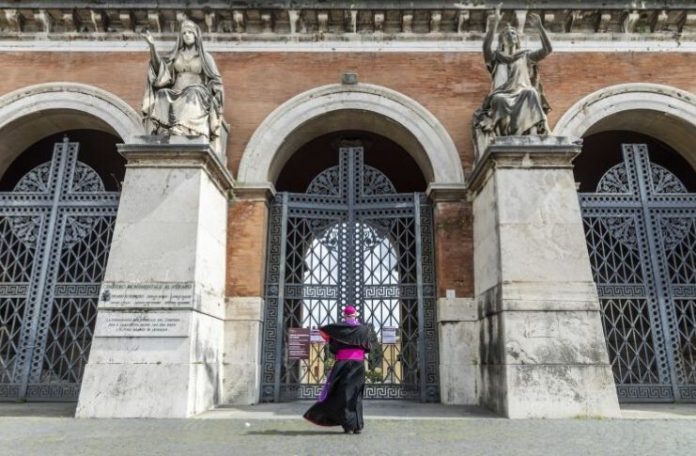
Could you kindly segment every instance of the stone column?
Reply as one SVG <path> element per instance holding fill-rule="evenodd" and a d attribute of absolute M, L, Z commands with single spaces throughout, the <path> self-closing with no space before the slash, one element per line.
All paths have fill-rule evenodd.
<path fill-rule="evenodd" d="M 119 145 L 119 151 L 129 160 L 107 266 L 101 291 L 94 337 L 76 412 L 77 417 L 138 417 L 179 418 L 191 416 L 213 407 L 220 399 L 223 332 L 228 192 L 232 186 L 232 180 L 223 163 L 206 142 L 174 137 L 169 138 L 144 136 L 129 144 Z"/>
<path fill-rule="evenodd" d="M 510 418 L 619 417 L 619 408 L 601 324 L 599 303 L 591 272 L 571 163 L 582 147 L 564 137 L 498 137 L 478 163 L 470 181 L 470 195 L 473 200 L 475 289 L 481 321 L 482 404 Z"/>

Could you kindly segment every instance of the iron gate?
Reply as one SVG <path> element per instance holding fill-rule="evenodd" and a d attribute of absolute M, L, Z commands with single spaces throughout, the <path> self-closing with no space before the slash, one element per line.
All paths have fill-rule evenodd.
<path fill-rule="evenodd" d="M 118 203 L 119 193 L 105 191 L 101 178 L 92 168 L 78 161 L 78 143 L 70 143 L 67 139 L 55 145 L 52 160 L 36 167 L 20 179 L 12 192 L 0 193 L 0 400 L 37 400 L 70 401 L 77 400 L 84 367 L 88 356 L 96 315 L 99 289 L 107 259 Z"/>
<path fill-rule="evenodd" d="M 343 306 L 356 305 L 363 321 L 374 328 L 375 348 L 369 356 L 365 398 L 402 398 L 437 401 L 439 397 L 433 254 L 432 209 L 423 193 L 398 194 L 389 179 L 375 168 L 363 164 L 363 147 L 341 147 L 338 166 L 330 167 L 315 177 L 304 194 L 279 193 L 272 202 L 270 216 L 263 345 L 261 401 L 274 401 L 317 398 L 332 361 L 316 330 L 321 326 L 338 320 Z M 288 356 L 288 334 L 290 328 L 305 328 L 311 330 L 309 359 L 293 359 Z"/>
<path fill-rule="evenodd" d="M 598 287 L 606 342 L 620 401 L 628 402 L 647 401 L 696 401 L 696 194 L 688 193 L 683 183 L 667 169 L 650 161 L 646 145 L 623 145 L 623 162 L 609 169 L 600 180 L 595 193 L 582 193 L 580 197 L 587 243 L 595 281 Z"/>

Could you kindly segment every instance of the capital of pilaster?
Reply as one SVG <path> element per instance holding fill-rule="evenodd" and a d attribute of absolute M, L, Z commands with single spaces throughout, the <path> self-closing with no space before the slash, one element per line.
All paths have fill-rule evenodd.
<path fill-rule="evenodd" d="M 456 202 L 466 200 L 467 190 L 467 185 L 455 183 L 451 184 L 447 183 L 430 183 L 427 188 L 426 191 L 427 196 L 435 203 L 444 202 Z"/>
<path fill-rule="evenodd" d="M 247 201 L 268 201 L 276 195 L 276 189 L 272 182 L 248 183 L 237 182 L 234 189 L 234 193 L 235 199 Z"/>

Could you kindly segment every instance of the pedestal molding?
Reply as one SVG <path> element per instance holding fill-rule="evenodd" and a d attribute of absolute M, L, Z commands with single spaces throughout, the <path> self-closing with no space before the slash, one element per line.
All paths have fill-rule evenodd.
<path fill-rule="evenodd" d="M 173 144 L 163 142 L 159 143 L 151 142 L 153 137 L 138 137 L 146 139 L 146 143 L 120 144 L 116 146 L 118 150 L 128 161 L 126 167 L 169 168 L 188 168 L 197 167 L 202 168 L 221 192 L 229 192 L 234 186 L 234 179 L 221 160 L 214 152 L 208 143 L 176 144 L 176 151 L 172 151 Z"/>
<path fill-rule="evenodd" d="M 572 168 L 572 160 L 581 152 L 582 141 L 574 138 L 549 136 L 540 138 L 528 136 L 497 137 L 476 164 L 468 182 L 469 197 L 472 198 L 474 194 L 478 192 L 486 181 L 489 171 L 494 168 Z"/>

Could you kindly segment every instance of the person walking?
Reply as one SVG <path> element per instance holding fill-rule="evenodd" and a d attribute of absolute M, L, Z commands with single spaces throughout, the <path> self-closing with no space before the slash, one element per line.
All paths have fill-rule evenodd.
<path fill-rule="evenodd" d="M 364 426 L 362 403 L 365 385 L 365 353 L 371 350 L 371 329 L 369 325 L 361 324 L 357 317 L 357 309 L 352 306 L 346 306 L 343 311 L 344 320 L 340 323 L 330 324 L 320 328 L 320 334 L 328 342 L 329 350 L 335 356 L 336 362 L 328 374 L 326 383 L 323 388 L 318 401 L 304 414 L 304 418 L 313 423 L 320 426 L 342 426 L 345 433 L 360 434 Z"/>

